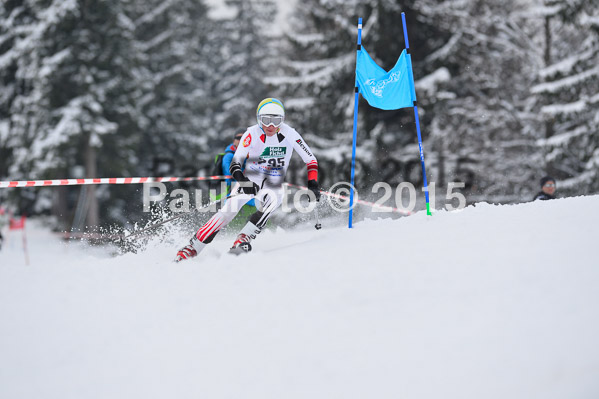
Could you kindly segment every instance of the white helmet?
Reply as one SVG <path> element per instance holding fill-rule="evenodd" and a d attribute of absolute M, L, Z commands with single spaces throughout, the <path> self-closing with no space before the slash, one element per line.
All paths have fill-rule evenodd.
<path fill-rule="evenodd" d="M 271 125 L 278 127 L 283 123 L 285 116 L 285 110 L 283 105 L 281 101 L 275 98 L 266 98 L 259 103 L 257 110 L 257 119 L 258 123 L 267 126 Z"/>

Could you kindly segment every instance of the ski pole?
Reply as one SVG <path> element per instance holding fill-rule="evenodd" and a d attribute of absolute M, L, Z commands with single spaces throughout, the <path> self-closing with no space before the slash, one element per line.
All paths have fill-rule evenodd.
<path fill-rule="evenodd" d="M 316 200 L 316 205 L 314 208 L 316 219 L 315 229 L 320 230 L 321 228 L 320 218 L 319 216 L 318 205 L 320 204 L 320 200 Z"/>

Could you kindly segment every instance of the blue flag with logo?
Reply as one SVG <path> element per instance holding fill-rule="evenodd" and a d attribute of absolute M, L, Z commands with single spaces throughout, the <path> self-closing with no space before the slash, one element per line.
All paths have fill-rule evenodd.
<path fill-rule="evenodd" d="M 411 61 L 405 49 L 402 52 L 394 67 L 387 72 L 373 61 L 363 46 L 362 46 L 357 55 L 356 78 L 357 84 L 360 90 L 360 94 L 366 99 L 371 106 L 385 110 L 392 110 L 407 107 L 412 107 L 415 99 L 415 92 L 413 83 L 410 72 L 411 70 Z"/>

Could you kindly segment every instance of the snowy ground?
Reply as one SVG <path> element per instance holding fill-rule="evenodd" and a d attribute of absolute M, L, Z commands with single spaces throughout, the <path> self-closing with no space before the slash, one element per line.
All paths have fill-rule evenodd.
<path fill-rule="evenodd" d="M 0 256 L 0 399 L 185 398 L 478 398 L 599 398 L 599 257 L 594 251 L 599 223 L 599 196 L 506 206 L 477 205 L 455 213 L 437 212 L 432 218 L 420 213 L 406 218 L 361 222 L 354 229 L 332 228 L 266 232 L 256 241 L 255 252 L 241 258 L 223 255 L 231 240 L 217 239 L 200 259 L 180 264 L 169 263 L 177 246 L 157 245 L 140 254 L 112 258 L 99 251 L 64 246 L 39 227 L 27 226 L 30 266 L 25 266 L 20 233 L 11 234 Z"/>

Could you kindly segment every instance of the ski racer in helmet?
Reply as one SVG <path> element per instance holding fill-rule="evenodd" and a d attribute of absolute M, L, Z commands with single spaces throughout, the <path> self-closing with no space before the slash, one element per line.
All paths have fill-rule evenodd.
<path fill-rule="evenodd" d="M 236 182 L 232 189 L 232 194 L 217 213 L 201 227 L 191 239 L 189 244 L 180 249 L 177 254 L 175 260 L 177 262 L 197 256 L 214 238 L 221 229 L 228 224 L 248 201 L 254 199 L 258 210 L 250 216 L 247 223 L 239 233 L 230 251 L 234 253 L 246 252 L 252 249 L 250 243 L 262 231 L 273 212 L 280 207 L 283 199 L 283 184 L 293 151 L 297 152 L 307 165 L 308 187 L 317 201 L 321 197 L 318 182 L 318 165 L 317 160 L 309 146 L 295 129 L 285 123 L 285 109 L 282 102 L 275 98 L 266 98 L 259 103 L 256 112 L 257 124 L 248 128 L 243 135 L 233 157 L 230 172 Z"/>

